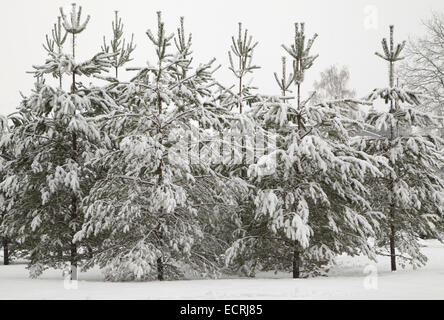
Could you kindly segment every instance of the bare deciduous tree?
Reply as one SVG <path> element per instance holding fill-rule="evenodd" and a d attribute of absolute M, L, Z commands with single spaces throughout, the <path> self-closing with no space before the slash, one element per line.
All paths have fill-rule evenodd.
<path fill-rule="evenodd" d="M 332 65 L 325 70 L 320 73 L 320 78 L 319 82 L 315 81 L 313 86 L 316 92 L 314 96 L 315 102 L 319 103 L 323 100 L 328 99 L 334 99 L 353 98 L 355 95 L 355 91 L 348 88 L 348 82 L 350 79 L 350 73 L 347 67 L 343 66 L 340 70 L 336 65 Z"/>
<path fill-rule="evenodd" d="M 413 89 L 421 92 L 426 95 L 421 106 L 424 110 L 431 111 L 438 115 L 444 115 L 444 14 L 440 13 L 434 12 L 430 18 L 422 23 L 426 29 L 426 33 L 421 37 L 414 38 L 410 39 L 407 48 L 407 54 L 405 62 L 401 66 L 399 73 L 401 84 Z"/>

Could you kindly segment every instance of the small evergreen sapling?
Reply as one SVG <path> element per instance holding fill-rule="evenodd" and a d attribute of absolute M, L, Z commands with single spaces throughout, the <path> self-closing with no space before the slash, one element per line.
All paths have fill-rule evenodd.
<path fill-rule="evenodd" d="M 112 23 L 112 27 L 113 37 L 108 44 L 104 35 L 103 39 L 102 52 L 110 53 L 108 52 L 114 53 L 114 57 L 112 61 L 112 65 L 115 70 L 115 78 L 118 79 L 118 73 L 119 69 L 127 63 L 133 60 L 131 57 L 131 55 L 136 48 L 136 46 L 133 41 L 134 39 L 134 34 L 131 35 L 131 39 L 127 44 L 126 39 L 122 39 L 123 35 L 123 30 L 124 26 L 121 19 L 118 15 L 118 11 L 115 11 L 115 18 Z"/>
<path fill-rule="evenodd" d="M 43 45 L 44 49 L 48 52 L 49 55 L 57 55 L 62 58 L 63 46 L 66 41 L 68 33 L 62 25 L 62 17 L 59 15 L 58 20 L 56 25 L 55 23 L 51 32 L 51 38 L 46 34 L 46 44 Z M 53 75 L 59 79 L 59 84 L 60 90 L 63 86 L 62 77 L 62 73 L 61 71 L 57 74 Z"/>
<path fill-rule="evenodd" d="M 240 114 L 242 113 L 243 107 L 243 101 L 249 95 L 251 88 L 245 84 L 245 76 L 250 73 L 252 73 L 254 69 L 260 68 L 256 65 L 252 65 L 252 60 L 254 48 L 257 46 L 258 42 L 253 42 L 252 35 L 248 36 L 248 29 L 242 30 L 242 24 L 238 22 L 238 35 L 236 40 L 233 35 L 231 49 L 228 53 L 230 65 L 229 69 L 231 70 L 238 80 L 237 105 Z M 237 61 L 233 60 L 233 56 L 237 57 Z"/>

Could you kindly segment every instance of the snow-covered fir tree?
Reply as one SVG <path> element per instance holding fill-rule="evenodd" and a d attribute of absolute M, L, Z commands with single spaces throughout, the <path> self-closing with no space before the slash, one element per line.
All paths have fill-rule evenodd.
<path fill-rule="evenodd" d="M 0 187 L 7 197 L 3 206 L 6 210 L 4 230 L 15 237 L 16 241 L 25 245 L 29 251 L 29 264 L 31 275 L 36 276 L 49 267 L 64 268 L 70 265 L 71 279 L 75 280 L 77 276 L 77 268 L 87 256 L 88 243 L 74 240 L 74 236 L 82 226 L 84 214 L 81 205 L 84 196 L 88 194 L 95 177 L 94 171 L 87 163 L 103 140 L 92 118 L 100 114 L 105 114 L 114 103 L 102 88 L 91 85 L 87 87 L 77 80 L 79 76 L 94 76 L 110 69 L 112 54 L 98 53 L 91 59 L 84 62 L 76 62 L 76 37 L 85 29 L 89 20 L 89 16 L 83 21 L 81 16 L 82 8 L 73 4 L 68 17 L 60 7 L 61 16 L 52 33 L 52 39 L 48 36 L 45 48 L 48 53 L 48 57 L 43 65 L 34 66 L 34 73 L 37 80 L 31 94 L 25 97 L 17 111 L 8 118 L 13 124 L 2 137 L 0 147 L 7 150 L 12 156 L 3 163 L 5 175 Z M 62 47 L 66 37 L 70 37 L 72 48 L 70 54 L 63 52 Z M 70 91 L 65 91 L 62 86 L 63 75 L 69 75 Z M 55 87 L 46 83 L 45 78 L 51 76 L 59 80 L 59 85 Z"/>
<path fill-rule="evenodd" d="M 238 23 L 238 34 L 236 38 L 232 36 L 232 44 L 228 53 L 230 65 L 229 68 L 237 79 L 238 81 L 236 93 L 238 113 L 242 113 L 245 108 L 244 104 L 248 102 L 251 98 L 251 91 L 257 88 L 251 87 L 252 77 L 247 83 L 247 75 L 253 72 L 254 70 L 260 67 L 256 65 L 252 65 L 252 61 L 254 50 L 258 43 L 257 41 L 253 41 L 253 37 L 248 34 L 248 29 L 242 30 L 242 23 Z"/>
<path fill-rule="evenodd" d="M 226 213 L 223 228 L 219 228 L 218 237 L 226 241 L 225 249 L 245 233 L 244 227 L 251 224 L 254 219 L 254 202 L 255 190 L 253 185 L 248 184 L 247 173 L 249 164 L 254 161 L 255 141 L 257 136 L 263 134 L 262 129 L 256 127 L 254 121 L 247 113 L 253 102 L 257 100 L 256 87 L 252 86 L 253 79 L 252 75 L 255 70 L 261 68 L 253 63 L 254 50 L 258 44 L 249 33 L 248 29 L 244 29 L 242 23 L 239 22 L 237 36 L 232 36 L 230 50 L 228 51 L 229 69 L 232 73 L 236 81 L 230 88 L 224 88 L 223 104 L 233 113 L 237 114 L 239 120 L 228 123 L 224 131 L 225 140 L 229 155 L 228 160 L 218 166 L 217 170 L 226 176 L 235 179 L 237 183 L 243 186 L 243 192 L 237 192 L 235 196 L 237 207 Z M 230 260 L 225 270 L 245 276 L 253 276 L 255 271 L 248 256 L 239 255 L 234 259 Z M 264 150 L 256 150 L 257 153 Z"/>
<path fill-rule="evenodd" d="M 10 255 L 9 254 L 9 239 L 4 230 L 4 221 L 5 221 L 4 217 L 6 212 L 4 204 L 5 204 L 5 193 L 2 191 L 0 191 L 0 237 L 1 245 L 0 250 L 3 250 L 3 264 L 8 265 L 10 260 L 9 259 Z M 3 179 L 4 171 L 4 161 L 11 158 L 3 147 L 0 151 L 0 181 L 4 180 Z M 8 123 L 6 119 L 2 117 L 0 120 L 0 142 L 2 137 L 7 131 L 8 127 Z"/>
<path fill-rule="evenodd" d="M 379 98 L 383 100 L 387 106 L 387 110 L 380 111 L 373 108 L 366 118 L 366 122 L 379 132 L 379 136 L 363 137 L 354 145 L 360 150 L 386 158 L 389 166 L 383 172 L 383 177 L 369 179 L 367 185 L 372 197 L 372 207 L 384 214 L 384 218 L 381 222 L 381 231 L 378 235 L 378 245 L 383 248 L 381 254 L 389 255 L 391 260 L 391 270 L 396 271 L 398 260 L 403 266 L 407 261 L 416 267 L 425 264 L 427 259 L 425 255 L 421 253 L 418 238 L 424 236 L 442 238 L 438 231 L 443 222 L 444 200 L 444 182 L 437 173 L 443 165 L 444 161 L 442 147 L 443 140 L 431 134 L 423 135 L 407 129 L 414 127 L 421 127 L 436 126 L 438 119 L 430 114 L 419 112 L 420 100 L 420 93 L 395 86 L 395 63 L 403 59 L 401 55 L 405 42 L 395 45 L 393 35 L 393 26 L 390 26 L 390 33 L 389 42 L 385 37 L 382 41 L 383 53 L 375 54 L 389 63 L 389 87 L 380 89 L 374 89 L 366 99 L 372 102 Z"/>
<path fill-rule="evenodd" d="M 97 264 L 106 269 L 106 276 L 108 280 L 175 279 L 187 272 L 198 274 L 211 274 L 217 271 L 218 256 L 207 252 L 206 238 L 213 244 L 217 243 L 206 233 L 209 217 L 220 208 L 220 203 L 229 207 L 233 204 L 231 189 L 239 186 L 213 169 L 210 161 L 203 161 L 202 151 L 217 144 L 218 134 L 233 117 L 212 95 L 212 88 L 215 84 L 213 60 L 195 67 L 191 67 L 191 36 L 186 36 L 182 19 L 176 35 L 167 33 L 160 11 L 157 15 L 158 22 L 156 32 L 149 30 L 146 33 L 155 50 L 156 61 L 140 68 L 126 68 L 138 72 L 129 82 L 111 80 L 110 95 L 119 97 L 118 106 L 111 114 L 101 118 L 102 129 L 110 139 L 106 147 L 96 152 L 94 165 L 107 168 L 102 177 L 95 184 L 85 202 L 86 222 L 76 236 L 78 240 L 99 236 L 105 240 L 93 251 L 90 265 Z"/>
<path fill-rule="evenodd" d="M 345 102 L 355 103 L 355 101 L 345 100 L 327 102 L 316 105 L 310 104 L 309 98 L 303 101 L 301 90 L 305 72 L 311 67 L 318 55 L 311 55 L 310 50 L 317 34 L 307 41 L 303 24 L 295 24 L 295 34 L 294 43 L 289 47 L 283 46 L 292 60 L 292 73 L 288 76 L 285 69 L 286 59 L 283 59 L 283 78 L 275 77 L 281 90 L 281 96 L 264 96 L 257 102 L 252 104 L 251 115 L 263 128 L 276 134 L 276 149 L 260 158 L 255 165 L 250 166 L 249 173 L 258 191 L 255 201 L 256 206 L 255 219 L 242 237 L 238 239 L 228 251 L 228 259 L 234 259 L 240 255 L 246 255 L 258 261 L 258 266 L 264 270 L 292 270 L 294 279 L 323 271 L 320 267 L 330 265 L 337 254 L 346 253 L 352 255 L 364 253 L 374 259 L 374 252 L 367 240 L 378 226 L 378 214 L 372 211 L 370 204 L 365 197 L 367 192 L 363 183 L 365 175 L 379 176 L 379 159 L 353 149 L 350 145 L 350 134 L 362 128 L 362 124 L 347 117 L 347 110 L 343 106 Z M 293 84 L 296 95 L 288 96 Z"/>
<path fill-rule="evenodd" d="M 109 53 L 110 52 L 114 54 L 112 65 L 114 69 L 115 73 L 115 77 L 117 80 L 119 73 L 119 68 L 123 67 L 127 63 L 133 60 L 131 57 L 132 52 L 136 49 L 136 45 L 134 43 L 134 34 L 132 34 L 129 42 L 123 36 L 123 31 L 124 25 L 121 18 L 119 16 L 117 11 L 115 11 L 115 17 L 112 23 L 112 39 L 107 43 L 105 35 L 103 38 L 103 43 L 101 48 L 103 52 Z"/>

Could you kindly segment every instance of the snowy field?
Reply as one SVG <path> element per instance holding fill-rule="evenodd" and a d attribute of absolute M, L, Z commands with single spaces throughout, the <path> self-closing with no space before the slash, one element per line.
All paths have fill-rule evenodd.
<path fill-rule="evenodd" d="M 28 272 L 23 264 L 15 264 L 8 266 L 0 265 L 0 299 L 444 299 L 444 245 L 434 240 L 426 240 L 424 252 L 429 258 L 429 262 L 424 268 L 413 270 L 409 267 L 393 273 L 389 271 L 389 257 L 381 257 L 376 267 L 364 257 L 339 257 L 337 266 L 330 271 L 329 277 L 291 280 L 290 274 L 260 274 L 253 279 L 190 280 L 157 282 L 136 282 L 116 283 L 104 282 L 99 269 L 81 273 L 77 289 L 67 289 L 60 270 L 48 270 L 38 279 L 28 279 Z"/>

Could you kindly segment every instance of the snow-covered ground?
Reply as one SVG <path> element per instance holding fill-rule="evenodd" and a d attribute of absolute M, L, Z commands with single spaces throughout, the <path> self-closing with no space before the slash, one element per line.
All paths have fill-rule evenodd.
<path fill-rule="evenodd" d="M 426 240 L 424 252 L 429 258 L 429 262 L 424 268 L 413 270 L 409 267 L 393 273 L 389 271 L 389 257 L 381 257 L 376 266 L 363 257 L 339 257 L 337 266 L 331 270 L 329 277 L 322 277 L 306 279 L 291 279 L 289 274 L 260 274 L 253 279 L 190 280 L 157 282 L 136 282 L 116 283 L 104 282 L 100 270 L 92 270 L 81 274 L 77 289 L 71 288 L 69 282 L 65 283 L 60 270 L 48 270 L 39 279 L 30 279 L 24 264 L 15 264 L 8 266 L 0 265 L 0 299 L 444 299 L 444 245 L 434 240 Z"/>

